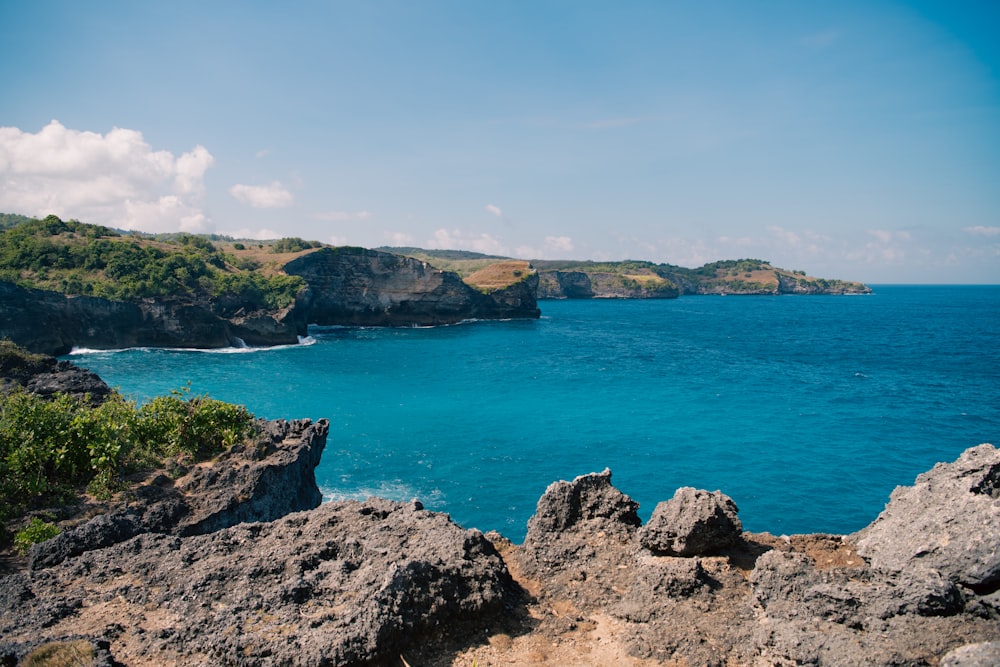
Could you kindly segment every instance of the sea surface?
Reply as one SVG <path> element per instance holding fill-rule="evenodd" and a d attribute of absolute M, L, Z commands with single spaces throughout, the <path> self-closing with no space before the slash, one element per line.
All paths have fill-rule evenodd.
<path fill-rule="evenodd" d="M 551 482 L 611 468 L 614 485 L 639 502 L 643 520 L 681 485 L 722 491 L 736 500 L 745 529 L 780 534 L 857 531 L 878 516 L 894 486 L 913 484 L 914 476 L 980 442 L 1000 443 L 1000 286 L 876 286 L 869 296 L 685 297 L 675 300 L 543 301 L 541 320 L 468 323 L 438 328 L 337 328 L 312 330 L 312 344 L 263 350 L 179 351 L 156 349 L 76 353 L 69 357 L 139 401 L 191 384 L 192 392 L 241 404 L 264 418 L 329 418 L 332 432 L 316 477 L 327 499 L 363 498 L 373 494 L 398 500 L 420 499 L 428 509 L 446 511 L 462 526 L 497 530 L 520 542 L 539 497 Z"/>

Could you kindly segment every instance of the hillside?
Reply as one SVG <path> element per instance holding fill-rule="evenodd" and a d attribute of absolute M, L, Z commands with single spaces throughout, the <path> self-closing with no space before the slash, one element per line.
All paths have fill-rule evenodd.
<path fill-rule="evenodd" d="M 670 298 L 685 294 L 749 295 L 784 294 L 863 294 L 871 291 L 862 283 L 810 276 L 806 272 L 786 270 L 759 259 L 741 259 L 712 262 L 696 269 L 638 260 L 607 262 L 568 260 L 529 260 L 540 276 L 539 298 L 583 298 L 606 297 L 633 298 Z M 415 257 L 467 277 L 493 263 L 510 259 L 464 251 L 443 251 L 412 248 L 384 248 L 384 250 Z"/>

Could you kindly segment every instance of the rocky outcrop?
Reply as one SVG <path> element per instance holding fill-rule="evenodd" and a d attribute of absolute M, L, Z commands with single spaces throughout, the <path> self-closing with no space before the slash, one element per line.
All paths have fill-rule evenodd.
<path fill-rule="evenodd" d="M 530 277 L 506 290 L 485 294 L 464 283 L 457 274 L 436 269 L 425 262 L 385 252 L 352 247 L 321 248 L 296 258 L 283 267 L 286 274 L 304 277 L 311 292 L 307 318 L 311 324 L 358 326 L 414 326 L 451 324 L 471 319 L 537 318 L 540 314 L 536 304 L 534 279 Z"/>
<path fill-rule="evenodd" d="M 108 547 L 147 532 L 186 536 L 214 532 L 239 523 L 271 521 L 290 513 L 318 507 L 322 498 L 315 481 L 314 470 L 325 447 L 329 426 L 327 421 L 291 421 L 259 421 L 260 433 L 254 444 L 233 446 L 210 463 L 172 470 L 176 478 L 162 474 L 135 489 L 129 501 L 75 527 L 65 530 L 54 538 L 31 547 L 29 564 L 32 569 L 46 568 L 93 549 Z"/>
<path fill-rule="evenodd" d="M 0 341 L 0 392 L 7 391 L 15 387 L 22 387 L 31 392 L 47 398 L 61 393 L 70 395 L 76 398 L 89 401 L 93 405 L 101 404 L 113 391 L 102 379 L 93 372 L 47 355 L 29 353 L 9 342 Z"/>
<path fill-rule="evenodd" d="M 275 456 L 237 451 L 213 465 L 188 471 L 171 485 L 215 500 L 173 514 L 161 497 L 149 503 L 138 493 L 139 520 L 152 516 L 169 530 L 150 529 L 95 548 L 0 579 L 0 659 L 9 665 L 40 645 L 77 640 L 124 663 L 385 665 L 402 654 L 409 664 L 488 664 L 593 664 L 629 663 L 724 665 L 975 665 L 995 663 L 1000 632 L 1000 596 L 989 573 L 988 545 L 1000 542 L 995 506 L 997 450 L 985 444 L 920 476 L 913 488 L 897 490 L 878 521 L 854 536 L 806 535 L 783 537 L 742 532 L 735 503 L 722 493 L 682 488 L 642 527 L 635 502 L 612 485 L 610 470 L 550 485 L 539 501 L 522 546 L 456 526 L 445 515 L 424 510 L 419 502 L 337 502 L 262 523 L 252 519 L 316 498 L 285 489 L 290 480 L 259 483 L 263 495 L 285 496 L 270 509 L 242 512 L 253 492 L 239 485 L 243 469 Z M 280 423 L 269 437 L 276 449 L 304 424 Z M 308 468 L 319 456 L 314 449 L 302 458 Z M 509 657 L 523 643 L 530 648 L 518 658 Z M 243 489 L 227 497 L 231 484 Z M 960 523 L 953 512 L 969 513 Z"/>
<path fill-rule="evenodd" d="M 460 633 L 494 619 L 503 609 L 511 582 L 503 561 L 481 532 L 461 529 L 444 515 L 423 510 L 418 503 L 405 504 L 375 499 L 362 503 L 351 501 L 330 503 L 268 523 L 245 523 L 208 534 L 184 538 L 160 534 L 142 534 L 116 547 L 95 550 L 46 570 L 9 577 L 2 582 L 0 636 L 22 645 L 34 636 L 95 635 L 109 640 L 114 658 L 125 663 L 205 665 L 382 665 L 433 635 Z"/>
<path fill-rule="evenodd" d="M 145 299 L 134 302 L 113 301 L 95 297 L 71 296 L 49 291 L 22 288 L 11 283 L 0 282 L 0 338 L 7 338 L 33 351 L 55 355 L 67 354 L 74 347 L 113 349 L 145 346 L 162 347 L 216 348 L 238 345 L 241 340 L 250 345 L 294 344 L 306 333 L 304 321 L 299 320 L 293 307 L 274 314 L 260 313 L 230 320 L 214 313 L 209 305 L 169 299 Z"/>
<path fill-rule="evenodd" d="M 504 553 L 536 593 L 541 627 L 555 634 L 568 634 L 565 618 L 568 612 L 574 627 L 595 627 L 614 618 L 617 636 L 632 657 L 666 663 L 713 665 L 869 665 L 934 664 L 950 651 L 956 661 L 964 654 L 958 647 L 1000 638 L 1000 595 L 991 583 L 993 556 L 1000 537 L 996 498 L 998 455 L 993 446 L 983 444 L 919 477 L 913 489 L 897 490 L 880 518 L 856 536 L 795 536 L 788 538 L 742 533 L 734 502 L 721 493 L 679 488 L 673 499 L 658 505 L 646 526 L 638 528 L 630 501 L 611 486 L 609 471 L 551 485 L 540 501 L 523 546 Z M 987 644 L 967 651 L 988 656 L 996 649 Z"/>
<path fill-rule="evenodd" d="M 688 487 L 682 487 L 676 491 L 673 499 L 658 504 L 640 535 L 641 545 L 656 555 L 679 556 L 683 557 L 716 554 L 737 545 L 742 531 L 742 525 L 737 515 L 738 509 L 733 500 L 719 491 L 709 492 Z"/>
<path fill-rule="evenodd" d="M 860 553 L 876 567 L 895 572 L 910 571 L 915 568 L 930 568 L 939 572 L 955 583 L 983 592 L 1000 591 L 1000 452 L 991 445 L 985 444 L 965 451 L 954 463 L 942 463 L 917 477 L 913 487 L 899 487 L 892 493 L 890 503 L 874 522 L 854 536 Z"/>

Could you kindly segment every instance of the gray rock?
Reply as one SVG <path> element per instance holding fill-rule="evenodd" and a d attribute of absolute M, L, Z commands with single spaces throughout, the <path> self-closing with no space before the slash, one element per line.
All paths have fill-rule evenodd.
<path fill-rule="evenodd" d="M 502 559 L 479 531 L 462 529 L 444 515 L 423 510 L 418 503 L 405 504 L 375 499 L 365 502 L 330 503 L 268 523 L 245 523 L 204 535 L 185 537 L 144 534 L 110 548 L 96 550 L 30 575 L 28 592 L 22 574 L 12 595 L 0 596 L 0 635 L 13 642 L 48 640 L 46 623 L 59 622 L 50 632 L 64 635 L 128 618 L 111 648 L 116 658 L 128 664 L 141 657 L 144 662 L 165 664 L 182 656 L 185 665 L 357 665 L 382 663 L 430 636 L 463 636 L 469 626 L 488 623 L 502 611 L 512 583 Z"/>
<path fill-rule="evenodd" d="M 1000 641 L 971 644 L 954 649 L 943 656 L 941 662 L 941 667 L 995 667 L 1000 664 Z"/>
<path fill-rule="evenodd" d="M 659 503 L 654 510 L 647 524 L 639 533 L 641 544 L 656 555 L 693 556 L 717 553 L 738 543 L 742 530 L 742 525 L 737 515 L 738 509 L 732 499 L 718 491 L 710 492 L 689 487 L 678 488 L 671 500 Z"/>
<path fill-rule="evenodd" d="M 538 318 L 537 295 L 538 277 L 534 274 L 506 289 L 485 294 L 467 284 L 455 273 L 436 269 L 425 262 L 387 252 L 353 247 L 320 248 L 302 255 L 283 266 L 284 273 L 303 277 L 309 286 L 308 322 L 320 325 L 396 326 L 449 324 L 469 319 Z"/>
<path fill-rule="evenodd" d="M 897 571 L 907 570 L 918 565 L 938 570 L 952 581 L 966 586 L 981 593 L 988 592 L 1000 585 L 1000 452 L 989 443 L 966 450 L 954 463 L 939 463 L 931 470 L 918 476 L 913 487 L 897 487 L 891 495 L 890 502 L 876 520 L 853 536 L 860 554 L 876 568 Z"/>
<path fill-rule="evenodd" d="M 617 533 L 624 531 L 630 534 L 642 523 L 637 514 L 638 504 L 613 486 L 611 482 L 611 471 L 607 469 L 601 472 L 578 476 L 572 482 L 561 481 L 551 484 L 537 503 L 535 514 L 530 518 L 525 543 L 543 541 L 550 534 L 567 532 L 582 524 L 591 529 L 605 530 Z"/>
<path fill-rule="evenodd" d="M 98 516 L 49 540 L 32 546 L 28 565 L 33 569 L 48 567 L 90 550 L 110 546 L 145 532 L 191 535 L 208 533 L 243 522 L 270 521 L 292 512 L 316 508 L 323 498 L 316 484 L 314 471 L 320 460 L 326 441 L 329 425 L 326 419 L 314 423 L 308 420 L 258 422 L 263 433 L 255 446 L 236 446 L 221 455 L 209 466 L 194 466 L 176 481 L 160 476 L 135 491 L 136 498 L 128 505 Z"/>

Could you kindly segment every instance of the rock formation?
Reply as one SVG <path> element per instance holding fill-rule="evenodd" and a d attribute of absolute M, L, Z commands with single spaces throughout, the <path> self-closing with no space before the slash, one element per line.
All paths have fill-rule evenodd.
<path fill-rule="evenodd" d="M 236 445 L 209 463 L 171 471 L 176 478 L 162 474 L 135 489 L 129 501 L 61 533 L 54 538 L 32 547 L 29 563 L 32 569 L 48 567 L 93 549 L 107 547 L 147 532 L 186 536 L 214 532 L 239 523 L 271 521 L 290 513 L 316 508 L 323 499 L 315 481 L 314 469 L 319 462 L 325 445 L 329 426 L 327 421 L 295 420 L 260 421 L 261 434 L 253 445 Z"/>
<path fill-rule="evenodd" d="M 65 354 L 75 347 L 110 349 L 147 346 L 167 347 L 216 348 L 237 345 L 240 340 L 250 345 L 294 344 L 306 332 L 304 320 L 300 320 L 294 306 L 275 313 L 258 313 L 228 319 L 213 312 L 210 305 L 170 299 L 146 299 L 134 302 L 115 301 L 89 296 L 68 296 L 55 292 L 24 288 L 0 280 L 0 338 L 7 338 L 35 352 L 57 355 Z"/>
<path fill-rule="evenodd" d="M 30 353 L 7 341 L 0 341 L 0 392 L 19 386 L 44 397 L 51 397 L 59 393 L 68 394 L 76 398 L 89 400 L 93 405 L 99 405 L 113 391 L 97 374 L 64 361 L 59 361 L 48 355 Z"/>
<path fill-rule="evenodd" d="M 535 298 L 537 277 L 531 276 L 505 290 L 485 294 L 464 283 L 456 273 L 438 270 L 419 260 L 385 252 L 352 247 L 321 248 L 296 258 L 283 267 L 286 274 L 304 277 L 312 294 L 307 313 L 309 323 L 324 325 L 379 326 L 443 325 L 473 319 L 536 318 L 540 315 Z"/>
<path fill-rule="evenodd" d="M 80 650 L 105 661 L 128 664 L 353 665 L 392 664 L 402 654 L 409 664 L 536 664 L 845 665 L 987 665 L 1000 656 L 1000 602 L 991 550 L 1000 540 L 995 493 L 1000 452 L 983 444 L 919 477 L 913 487 L 896 490 L 882 515 L 859 534 L 779 536 L 742 533 L 734 502 L 722 493 L 682 488 L 642 527 L 635 502 L 612 485 L 610 470 L 550 485 L 540 499 L 522 546 L 453 525 L 446 515 L 424 510 L 419 502 L 351 501 L 320 505 L 310 473 L 319 455 L 326 424 L 274 423 L 263 449 L 241 449 L 175 479 L 156 479 L 126 507 L 35 547 L 31 568 L 0 579 L 0 664 L 15 664 L 36 650 Z"/>
<path fill-rule="evenodd" d="M 605 272 L 563 271 L 544 271 L 539 274 L 539 283 L 538 298 L 566 299 L 615 298 L 665 298 L 670 299 L 679 297 L 680 292 L 677 286 L 669 280 L 664 280 L 652 275 L 644 277 L 652 280 L 643 280 L 618 273 Z"/>

